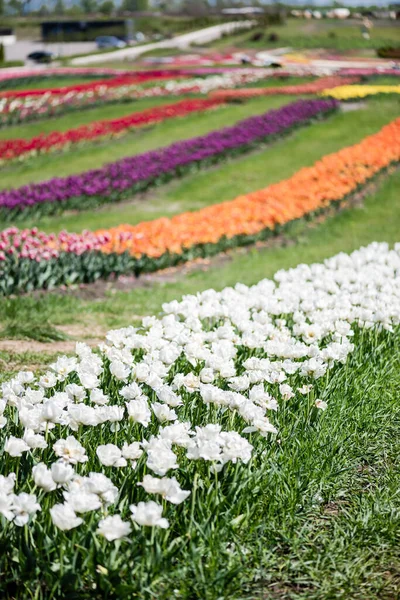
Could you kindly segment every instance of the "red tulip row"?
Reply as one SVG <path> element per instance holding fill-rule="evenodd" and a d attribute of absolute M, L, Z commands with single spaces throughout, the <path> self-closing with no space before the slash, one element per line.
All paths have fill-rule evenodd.
<path fill-rule="evenodd" d="M 220 99 L 207 99 L 189 99 L 166 105 L 148 109 L 128 115 L 118 119 L 97 121 L 63 132 L 55 131 L 45 135 L 41 135 L 28 139 L 13 139 L 0 141 L 0 164 L 15 159 L 48 152 L 54 150 L 61 149 L 69 145 L 91 140 L 101 137 L 114 136 L 125 132 L 130 129 L 176 117 L 183 116 L 191 113 L 206 110 L 221 105 L 224 101 Z"/>
<path fill-rule="evenodd" d="M 177 71 L 166 70 L 160 71 L 133 72 L 106 79 L 99 79 L 80 84 L 59 86 L 59 87 L 33 89 L 21 90 L 8 90 L 0 92 L 0 98 L 21 98 L 34 96 L 53 95 L 64 95 L 69 92 L 79 92 L 95 90 L 100 87 L 111 88 L 134 83 L 140 84 L 150 81 L 155 81 L 190 76 L 189 72 L 181 70 Z"/>

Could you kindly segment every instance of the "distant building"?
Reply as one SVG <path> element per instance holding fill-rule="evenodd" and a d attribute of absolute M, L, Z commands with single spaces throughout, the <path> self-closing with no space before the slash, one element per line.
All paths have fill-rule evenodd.
<path fill-rule="evenodd" d="M 77 20 L 47 21 L 41 23 L 42 40 L 45 42 L 58 41 L 94 41 L 97 36 L 112 35 L 121 38 L 127 37 L 127 23 L 123 18 L 118 20 Z"/>

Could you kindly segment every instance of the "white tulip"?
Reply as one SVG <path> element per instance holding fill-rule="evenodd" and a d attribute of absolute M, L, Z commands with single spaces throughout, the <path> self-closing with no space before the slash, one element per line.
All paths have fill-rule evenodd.
<path fill-rule="evenodd" d="M 97 531 L 98 534 L 104 537 L 109 541 L 114 541 L 122 538 L 128 535 L 131 531 L 131 526 L 128 522 L 124 522 L 118 514 L 113 516 L 109 516 L 99 521 L 99 525 Z"/>
<path fill-rule="evenodd" d="M 63 504 L 57 504 L 50 508 L 50 513 L 53 524 L 60 529 L 64 531 L 67 531 L 79 526 L 83 522 L 82 518 L 78 517 L 77 516 L 72 508 L 67 502 Z"/>
<path fill-rule="evenodd" d="M 132 513 L 132 519 L 138 524 L 144 526 L 150 526 L 152 527 L 157 526 L 165 529 L 169 527 L 169 523 L 167 519 L 162 517 L 162 506 L 152 501 L 147 502 L 139 502 L 138 505 L 130 505 L 130 509 Z"/>

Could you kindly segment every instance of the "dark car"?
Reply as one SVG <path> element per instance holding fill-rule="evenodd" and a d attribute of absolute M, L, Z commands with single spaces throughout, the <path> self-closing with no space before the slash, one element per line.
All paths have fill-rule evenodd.
<path fill-rule="evenodd" d="M 51 63 L 54 58 L 55 58 L 55 54 L 51 52 L 45 51 L 37 51 L 30 53 L 27 57 L 27 59 L 37 63 Z"/>

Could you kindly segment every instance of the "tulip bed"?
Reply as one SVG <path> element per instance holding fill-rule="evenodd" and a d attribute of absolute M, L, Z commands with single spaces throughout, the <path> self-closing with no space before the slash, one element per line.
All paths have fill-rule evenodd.
<path fill-rule="evenodd" d="M 132 72 L 100 80 L 96 80 L 85 83 L 76 84 L 68 86 L 63 86 L 48 88 L 44 88 L 20 90 L 8 90 L 0 92 L 0 98 L 11 98 L 15 99 L 29 97 L 48 95 L 64 95 L 68 93 L 87 92 L 93 91 L 101 86 L 105 88 L 112 88 L 119 87 L 124 84 L 143 83 L 172 78 L 172 76 L 178 77 L 179 76 L 183 77 L 188 75 L 186 71 L 176 71 L 172 72 L 167 70 L 162 71 L 154 71 Z"/>
<path fill-rule="evenodd" d="M 4 126 L 57 116 L 69 112 L 112 103 L 128 102 L 144 98 L 170 96 L 188 94 L 206 94 L 215 89 L 233 87 L 254 82 L 272 76 L 269 72 L 253 69 L 241 69 L 234 72 L 229 72 L 218 75 L 212 75 L 208 77 L 186 78 L 181 81 L 169 78 L 167 82 L 151 87 L 141 87 L 134 78 L 122 77 L 118 79 L 119 84 L 105 85 L 105 81 L 99 82 L 88 89 L 79 90 L 72 90 L 62 93 L 52 94 L 46 90 L 45 93 L 32 96 L 28 94 L 22 97 L 15 97 L 11 93 L 5 97 L 0 95 L 0 126 Z"/>
<path fill-rule="evenodd" d="M 233 156 L 248 151 L 263 142 L 271 141 L 316 118 L 325 118 L 337 109 L 336 100 L 300 100 L 277 110 L 269 111 L 262 115 L 249 118 L 239 122 L 234 126 L 214 131 L 204 136 L 197 137 L 173 144 L 164 148 L 127 158 L 81 174 L 62 178 L 54 178 L 48 181 L 11 190 L 0 191 L 0 220 L 6 222 L 32 213 L 36 216 L 47 214 L 54 214 L 68 209 L 83 210 L 109 202 L 116 202 L 142 191 L 193 171 L 194 167 L 202 168 L 218 162 L 229 156 Z"/>
<path fill-rule="evenodd" d="M 65 149 L 73 145 L 101 138 L 123 135 L 131 129 L 158 122 L 171 118 L 181 117 L 192 113 L 215 108 L 224 104 L 224 100 L 217 98 L 206 98 L 204 99 L 192 99 L 182 100 L 175 103 L 161 106 L 134 113 L 117 119 L 97 121 L 63 132 L 56 131 L 34 137 L 30 139 L 12 139 L 0 141 L 0 165 L 16 159 L 24 159 L 43 153 Z"/>
<path fill-rule="evenodd" d="M 381 66 L 374 68 L 369 67 L 367 68 L 341 68 L 339 73 L 343 76 L 351 76 L 370 77 L 391 76 L 400 77 L 400 70 L 395 68 L 391 68 L 387 66 Z"/>
<path fill-rule="evenodd" d="M 161 317 L 146 317 L 139 326 L 110 331 L 96 352 L 78 342 L 75 356 L 59 356 L 42 376 L 25 369 L 1 386 L 0 417 L 2 456 L 0 471 L 1 573 L 0 589 L 4 598 L 60 598 L 100 599 L 139 598 L 213 600 L 249 597 L 243 586 L 269 576 L 266 585 L 280 577 L 283 555 L 294 551 L 292 529 L 299 540 L 317 515 L 319 557 L 324 556 L 320 522 L 326 523 L 330 499 L 343 501 L 350 474 L 366 456 L 365 440 L 371 431 L 379 447 L 390 433 L 382 399 L 397 370 L 390 358 L 399 339 L 400 305 L 400 247 L 375 243 L 350 255 L 340 254 L 320 264 L 298 266 L 250 288 L 241 284 L 217 292 L 211 289 L 164 305 Z M 396 540 L 387 533 L 393 520 L 385 508 L 385 549 Z M 364 511 L 363 527 L 351 527 L 352 553 L 359 532 L 367 527 Z M 336 549 L 329 534 L 329 559 L 336 558 Z M 350 516 L 350 501 L 345 497 L 345 520 Z M 362 502 L 365 507 L 367 493 L 364 484 Z M 311 575 L 303 569 L 300 581 Z M 380 513 L 375 501 L 374 518 Z M 373 461 L 380 456 L 374 448 Z"/>
<path fill-rule="evenodd" d="M 166 267 L 201 256 L 209 256 L 232 247 L 248 244 L 284 232 L 286 227 L 297 220 L 314 216 L 333 206 L 339 206 L 376 175 L 400 160 L 400 119 L 397 119 L 373 135 L 367 137 L 359 143 L 326 156 L 311 167 L 304 168 L 290 178 L 261 190 L 237 198 L 233 201 L 212 205 L 198 211 L 185 213 L 172 218 L 163 218 L 133 226 L 123 225 L 117 228 L 92 233 L 48 235 L 32 230 L 7 229 L 0 234 L 0 292 L 6 294 L 79 282 L 88 282 L 114 274 L 147 272 Z"/>
<path fill-rule="evenodd" d="M 322 77 L 313 82 L 279 87 L 257 88 L 250 88 L 214 91 L 209 96 L 213 98 L 218 98 L 226 100 L 243 100 L 255 97 L 274 95 L 295 95 L 316 94 L 330 88 L 336 87 L 340 85 L 348 85 L 359 82 L 359 77 L 350 77 L 329 76 Z"/>
<path fill-rule="evenodd" d="M 199 76 L 206 76 L 212 74 L 219 73 L 236 72 L 241 70 L 241 67 L 233 67 L 226 66 L 220 67 L 175 68 L 140 71 L 136 71 L 124 69 L 83 67 L 75 67 L 71 68 L 65 67 L 48 67 L 44 70 L 40 69 L 29 70 L 20 68 L 6 71 L 3 68 L 0 72 L 0 89 L 9 89 L 15 84 L 19 85 L 39 81 L 43 81 L 43 79 L 60 79 L 60 81 L 68 81 L 68 78 L 75 78 L 76 76 L 88 78 L 99 79 L 122 77 L 131 77 L 136 74 L 140 77 L 144 78 L 154 73 L 174 77 L 178 75 Z"/>
<path fill-rule="evenodd" d="M 342 85 L 331 89 L 327 89 L 320 93 L 320 96 L 331 97 L 341 101 L 362 99 L 367 97 L 382 94 L 400 94 L 400 85 Z"/>

